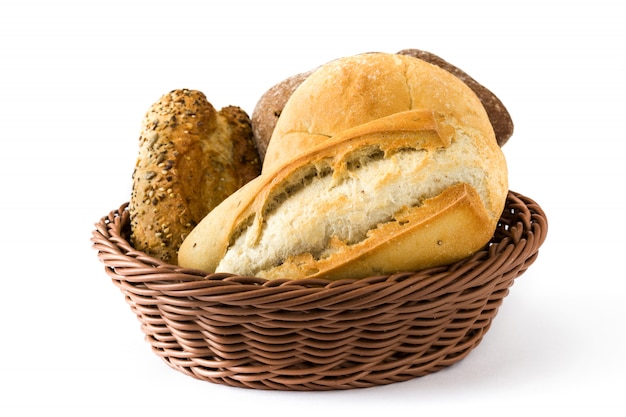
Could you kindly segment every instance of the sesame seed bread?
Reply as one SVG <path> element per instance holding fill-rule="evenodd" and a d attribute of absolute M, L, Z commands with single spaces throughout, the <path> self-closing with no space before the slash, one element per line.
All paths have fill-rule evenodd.
<path fill-rule="evenodd" d="M 164 95 L 150 107 L 143 120 L 139 143 L 139 152 L 133 175 L 133 185 L 129 207 L 131 229 L 130 240 L 133 247 L 166 262 L 175 264 L 177 260 L 177 251 L 185 237 L 209 211 L 250 180 L 259 175 L 261 166 L 252 137 L 251 125 L 248 115 L 238 107 L 229 106 L 217 111 L 199 90 L 177 89 Z"/>
<path fill-rule="evenodd" d="M 506 164 L 486 113 L 479 99 L 462 81 L 442 69 L 412 57 L 386 54 L 364 54 L 334 61 L 321 67 L 308 77 L 290 98 L 272 136 L 261 175 L 233 194 L 206 216 L 183 243 L 179 252 L 179 264 L 186 267 L 270 278 L 355 278 L 446 264 L 467 257 L 484 246 L 492 236 L 503 208 L 508 189 Z"/>

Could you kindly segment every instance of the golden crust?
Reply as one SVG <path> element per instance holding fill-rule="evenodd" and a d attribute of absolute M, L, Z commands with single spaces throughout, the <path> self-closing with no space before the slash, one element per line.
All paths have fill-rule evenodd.
<path fill-rule="evenodd" d="M 411 56 L 435 65 L 451 73 L 460 79 L 474 91 L 484 106 L 494 130 L 498 144 L 502 147 L 513 134 L 514 127 L 512 119 L 507 109 L 496 95 L 465 72 L 438 56 L 429 52 L 417 49 L 405 49 L 398 52 L 398 54 Z M 314 70 L 292 76 L 274 85 L 263 94 L 257 103 L 251 118 L 254 136 L 261 159 L 265 158 L 265 153 L 275 127 L 286 103 L 295 90 Z"/>
<path fill-rule="evenodd" d="M 427 109 L 451 115 L 464 124 L 465 128 L 479 131 L 495 143 L 495 136 L 485 110 L 476 94 L 459 79 L 447 71 L 419 59 L 405 55 L 376 53 L 368 53 L 335 60 L 323 66 L 311 74 L 294 92 L 286 104 L 273 132 L 263 163 L 263 172 L 271 171 L 316 145 L 346 129 L 398 112 L 414 109 Z"/>

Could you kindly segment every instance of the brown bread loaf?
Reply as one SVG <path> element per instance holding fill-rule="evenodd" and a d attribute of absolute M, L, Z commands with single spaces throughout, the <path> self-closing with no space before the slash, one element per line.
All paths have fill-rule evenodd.
<path fill-rule="evenodd" d="M 185 89 L 178 89 L 163 95 L 148 111 L 143 120 L 139 144 L 139 153 L 133 176 L 133 185 L 129 208 L 131 219 L 131 231 L 130 240 L 133 247 L 168 263 L 177 264 L 177 252 L 183 240 L 206 214 L 231 194 L 260 173 L 260 162 L 252 137 L 251 125 L 248 115 L 238 107 L 228 106 L 217 112 L 201 91 Z"/>

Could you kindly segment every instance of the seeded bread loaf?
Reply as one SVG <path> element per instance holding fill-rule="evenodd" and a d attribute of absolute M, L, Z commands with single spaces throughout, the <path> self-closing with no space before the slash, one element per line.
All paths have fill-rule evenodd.
<path fill-rule="evenodd" d="M 129 207 L 131 230 L 130 240 L 133 247 L 166 262 L 177 264 L 177 252 L 183 240 L 204 216 L 233 192 L 258 175 L 260 171 L 260 162 L 252 137 L 251 125 L 248 115 L 238 107 L 230 106 L 217 111 L 200 90 L 177 89 L 166 94 L 153 104 L 143 119 L 141 134 L 139 140 L 139 153 L 133 176 L 133 186 Z"/>
<path fill-rule="evenodd" d="M 270 278 L 355 278 L 445 264 L 467 257 L 484 246 L 492 236 L 503 208 L 508 188 L 506 163 L 486 113 L 477 96 L 462 82 L 447 71 L 412 57 L 386 54 L 366 54 L 333 61 L 311 74 L 294 93 L 285 107 L 269 146 L 279 146 L 275 153 L 268 149 L 262 174 L 229 197 L 204 218 L 180 247 L 179 263 L 186 267 Z"/>
<path fill-rule="evenodd" d="M 264 160 L 267 147 L 271 138 L 272 133 L 287 101 L 296 89 L 314 71 L 302 72 L 284 80 L 273 86 L 264 93 L 258 101 L 252 114 L 251 119 L 254 136 L 261 160 Z M 397 53 L 414 57 L 444 69 L 461 79 L 465 83 L 476 93 L 486 110 L 495 132 L 496 138 L 501 147 L 512 137 L 514 127 L 510 114 L 498 97 L 488 89 L 466 73 L 438 56 L 429 52 L 417 49 L 405 49 Z"/>

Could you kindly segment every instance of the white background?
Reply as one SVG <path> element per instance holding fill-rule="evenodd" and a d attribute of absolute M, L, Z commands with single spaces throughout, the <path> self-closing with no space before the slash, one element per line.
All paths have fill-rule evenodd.
<path fill-rule="evenodd" d="M 626 85 L 624 13 L 618 1 L 377 1 L 169 1 L 7 1 L 0 4 L 0 191 L 0 281 L 0 415 L 38 415 L 217 415 L 420 415 L 424 413 L 476 415 L 552 414 L 579 410 L 596 415 L 624 415 L 626 359 L 625 196 L 623 189 L 626 159 L 623 153 Z M 275 82 L 338 57 L 371 51 L 395 52 L 406 47 L 432 51 L 461 68 L 495 92 L 507 106 L 515 121 L 515 134 L 504 148 L 510 171 L 510 188 L 532 197 L 546 210 L 550 224 L 548 238 L 535 265 L 516 281 L 484 341 L 463 362 L 436 374 L 402 383 L 368 389 L 322 393 L 269 392 L 234 388 L 196 380 L 172 370 L 152 353 L 121 293 L 110 281 L 89 242 L 95 221 L 128 200 L 141 118 L 151 104 L 173 88 L 202 89 L 215 107 L 236 104 L 251 114 L 260 95 Z"/>

